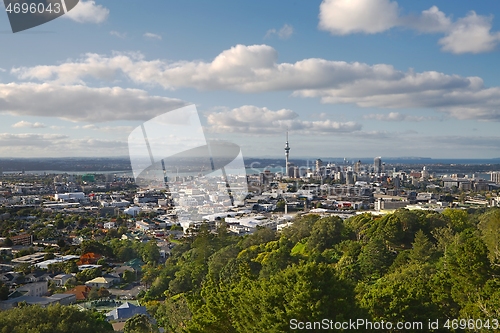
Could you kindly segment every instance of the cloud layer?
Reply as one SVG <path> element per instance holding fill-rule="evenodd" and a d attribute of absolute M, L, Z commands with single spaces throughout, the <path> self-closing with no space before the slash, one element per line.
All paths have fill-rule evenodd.
<path fill-rule="evenodd" d="M 400 108 L 431 108 L 461 119 L 500 120 L 500 87 L 485 87 L 482 79 L 478 77 L 466 77 L 431 71 L 417 73 L 411 70 L 404 72 L 386 64 L 371 65 L 357 62 L 334 61 L 316 58 L 310 58 L 291 63 L 279 63 L 277 51 L 268 45 L 238 45 L 221 53 L 211 61 L 187 61 L 171 62 L 163 60 L 145 60 L 141 54 L 115 54 L 111 56 L 88 54 L 82 59 L 53 66 L 38 66 L 27 68 L 13 68 L 10 73 L 21 79 L 48 81 L 53 83 L 42 86 L 44 91 L 53 85 L 81 84 L 64 89 L 85 91 L 89 93 L 75 95 L 86 107 L 89 102 L 86 98 L 91 91 L 95 94 L 96 90 L 83 86 L 85 79 L 113 80 L 124 77 L 137 84 L 161 86 L 166 89 L 193 88 L 204 91 L 211 90 L 225 90 L 252 93 L 275 91 L 293 91 L 293 96 L 319 98 L 324 103 L 348 103 L 363 107 L 395 109 Z M 131 105 L 147 110 L 159 110 L 158 106 L 172 103 L 178 106 L 180 102 L 147 95 L 143 90 L 133 90 L 130 95 L 120 88 L 100 88 L 109 90 L 111 99 L 123 105 L 127 117 L 139 117 L 137 113 L 133 113 L 127 103 L 134 101 Z M 110 112 L 104 112 L 106 119 L 115 120 L 118 115 Z M 9 85 L 2 85 L 0 89 L 0 108 L 4 110 L 1 90 Z M 28 84 L 21 87 L 39 91 Z"/>
<path fill-rule="evenodd" d="M 127 143 L 124 141 L 95 139 L 91 138 L 73 139 L 65 135 L 59 134 L 40 134 L 26 133 L 20 134 L 0 133 L 0 155 L 8 156 L 12 154 L 19 156 L 35 157 L 58 156 L 126 156 L 127 152 Z"/>
<path fill-rule="evenodd" d="M 418 15 L 403 16 L 397 2 L 389 0 L 323 0 L 320 6 L 319 21 L 318 27 L 335 35 L 346 35 L 356 33 L 374 34 L 383 32 L 395 27 L 411 29 L 419 33 L 437 33 L 445 35 L 439 41 L 443 51 L 459 54 L 464 53 L 479 53 L 492 51 L 500 41 L 500 32 L 492 32 L 492 17 L 477 15 L 474 11 L 470 11 L 467 15 L 454 21 L 435 6 L 423 11 Z"/>
<path fill-rule="evenodd" d="M 289 130 L 297 134 L 320 134 L 343 133 L 357 131 L 361 129 L 361 125 L 354 122 L 338 122 L 329 120 L 307 121 L 298 119 L 298 114 L 288 109 L 284 109 L 273 111 L 267 108 L 248 105 L 226 111 L 210 113 L 207 115 L 208 129 L 213 132 L 220 133 L 259 134 L 282 134 L 284 131 Z"/>
<path fill-rule="evenodd" d="M 48 83 L 42 84 L 27 83 L 23 84 L 9 83 L 11 84 L 0 84 L 0 112 L 7 112 L 14 115 L 25 116 L 38 116 L 55 117 L 72 121 L 82 121 L 96 123 L 117 120 L 146 120 L 163 113 L 187 105 L 181 100 L 149 95 L 144 91 L 136 89 L 126 89 L 117 87 L 107 88 L 91 88 L 79 85 L 67 86 L 62 86 Z M 25 127 L 30 124 L 21 122 L 17 127 Z"/>
<path fill-rule="evenodd" d="M 20 121 L 12 125 L 13 128 L 46 128 L 46 125 L 42 123 L 38 122 L 33 123 L 26 121 Z"/>

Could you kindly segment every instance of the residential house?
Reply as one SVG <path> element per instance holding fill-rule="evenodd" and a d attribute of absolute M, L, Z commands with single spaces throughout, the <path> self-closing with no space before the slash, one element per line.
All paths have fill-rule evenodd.
<path fill-rule="evenodd" d="M 107 313 L 106 312 L 106 316 L 108 321 L 125 321 L 129 318 L 137 314 L 143 314 L 147 315 L 146 307 L 142 306 L 138 306 L 128 302 L 123 303 L 123 304 Z"/>
<path fill-rule="evenodd" d="M 89 292 L 90 292 L 91 288 L 90 286 L 84 285 L 79 285 L 74 288 L 65 292 L 64 294 L 74 294 L 77 301 L 86 300 Z"/>
<path fill-rule="evenodd" d="M 111 287 L 113 284 L 115 280 L 114 278 L 104 277 L 99 277 L 95 278 L 86 282 L 85 281 L 85 285 L 92 287 L 101 288 L 103 287 L 107 289 Z"/>
<path fill-rule="evenodd" d="M 25 296 L 33 296 L 38 297 L 45 296 L 48 292 L 48 281 L 43 281 L 41 282 L 29 283 L 22 286 L 16 289 L 16 292 L 23 294 Z"/>
<path fill-rule="evenodd" d="M 54 295 L 47 297 L 28 296 L 26 295 L 8 299 L 8 300 L 0 302 L 0 310 L 7 310 L 11 308 L 16 307 L 19 303 L 24 302 L 30 305 L 38 305 L 44 307 L 54 304 L 58 303 L 63 305 L 67 305 L 75 303 L 76 301 L 75 295 L 67 294 L 54 294 Z"/>
<path fill-rule="evenodd" d="M 56 286 L 60 287 L 64 286 L 67 281 L 74 276 L 70 274 L 60 274 L 55 276 L 54 276 L 53 280 Z"/>

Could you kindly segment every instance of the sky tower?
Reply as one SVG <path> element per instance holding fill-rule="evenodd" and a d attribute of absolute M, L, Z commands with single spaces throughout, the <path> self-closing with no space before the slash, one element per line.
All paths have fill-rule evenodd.
<path fill-rule="evenodd" d="M 286 174 L 287 178 L 289 174 L 289 154 L 290 148 L 288 140 L 288 130 L 286 133 L 286 141 L 284 151 L 285 149 L 285 155 L 286 161 L 285 166 Z"/>

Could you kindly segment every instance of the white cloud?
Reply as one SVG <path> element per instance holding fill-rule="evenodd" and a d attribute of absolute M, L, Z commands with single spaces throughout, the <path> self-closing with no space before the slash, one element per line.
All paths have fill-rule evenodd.
<path fill-rule="evenodd" d="M 439 41 L 443 51 L 459 54 L 464 53 L 479 53 L 492 51 L 500 41 L 500 32 L 491 32 L 492 26 L 492 17 L 478 15 L 473 11 L 469 12 L 465 17 L 457 19 L 454 23 L 451 18 L 434 6 L 418 15 L 403 16 L 399 14 L 398 2 L 389 0 L 323 0 L 320 6 L 319 23 L 319 28 L 329 32 L 334 35 L 344 35 L 356 33 L 368 33 L 372 34 L 383 32 L 395 27 L 412 29 L 419 33 L 440 33 L 445 35 Z"/>
<path fill-rule="evenodd" d="M 276 35 L 281 39 L 285 40 L 290 38 L 293 34 L 294 30 L 293 26 L 286 24 L 284 24 L 282 28 L 280 30 L 272 29 L 268 30 L 264 38 L 270 38 L 274 35 Z"/>
<path fill-rule="evenodd" d="M 7 71 L 3 68 L 0 68 L 0 72 L 5 72 Z"/>
<path fill-rule="evenodd" d="M 93 88 L 78 85 L 72 86 L 61 86 L 47 83 L 43 84 L 26 83 L 22 84 L 11 83 L 9 84 L 0 84 L 0 112 L 7 112 L 11 114 L 22 116 L 38 116 L 55 117 L 72 121 L 83 121 L 95 123 L 116 120 L 146 120 L 163 113 L 187 105 L 181 100 L 157 96 L 150 96 L 145 91 L 136 89 L 125 89 L 117 87 Z"/>
<path fill-rule="evenodd" d="M 59 84 L 82 83 L 85 78 L 94 78 L 104 80 L 114 80 L 121 75 L 138 84 L 159 85 L 166 89 L 193 88 L 204 91 L 209 90 L 225 90 L 249 93 L 276 91 L 292 91 L 294 96 L 320 98 L 323 103 L 350 103 L 361 107 L 396 108 L 432 108 L 462 119 L 500 120 L 500 87 L 487 88 L 480 77 L 465 77 L 432 71 L 416 73 L 412 70 L 400 71 L 390 65 L 382 64 L 369 65 L 364 63 L 336 61 L 314 58 L 301 60 L 294 63 L 278 63 L 276 50 L 266 45 L 238 45 L 221 53 L 211 61 L 184 61 L 174 62 L 159 60 L 146 61 L 141 54 L 116 54 L 110 57 L 94 54 L 88 54 L 83 59 L 54 66 L 38 66 L 30 68 L 14 68 L 10 72 L 22 79 L 52 80 Z M 125 110 L 131 109 L 119 101 Z M 141 92 L 148 99 L 160 97 L 150 97 Z"/>
<path fill-rule="evenodd" d="M 397 25 L 398 23 L 398 6 L 397 2 L 388 0 L 325 0 L 320 4 L 319 24 L 319 28 L 330 32 L 336 35 L 344 35 L 358 32 L 371 34 L 385 31 Z"/>
<path fill-rule="evenodd" d="M 38 122 L 33 123 L 25 121 L 20 121 L 12 125 L 13 128 L 46 128 L 46 125 L 42 123 Z"/>
<path fill-rule="evenodd" d="M 117 37 L 121 39 L 125 39 L 126 37 L 126 33 L 121 33 L 117 31 L 110 31 L 110 35 Z"/>
<path fill-rule="evenodd" d="M 466 53 L 479 53 L 492 51 L 497 46 L 500 41 L 500 32 L 493 33 L 491 32 L 492 24 L 492 18 L 478 15 L 474 12 L 470 12 L 467 16 L 458 20 L 457 21 L 447 35 L 439 40 L 439 44 L 443 45 L 443 50 L 457 54 Z"/>
<path fill-rule="evenodd" d="M 450 31 L 452 27 L 452 22 L 451 18 L 446 16 L 445 13 L 441 12 L 437 6 L 432 6 L 430 9 L 422 11 L 421 16 L 410 16 L 406 17 L 401 21 L 402 25 L 415 30 L 422 33 L 446 33 Z"/>
<path fill-rule="evenodd" d="M 63 16 L 73 20 L 79 23 L 102 23 L 108 18 L 109 14 L 109 10 L 101 5 L 96 5 L 95 1 L 91 0 L 86 1 L 84 0 L 80 0 L 78 4 L 71 10 L 67 14 Z"/>
<path fill-rule="evenodd" d="M 399 122 L 404 121 L 417 122 L 433 120 L 437 120 L 436 119 L 435 117 L 430 117 L 416 116 L 405 114 L 398 112 L 391 112 L 387 114 L 369 114 L 364 116 L 365 119 L 369 119 L 381 121 L 386 121 Z"/>
<path fill-rule="evenodd" d="M 0 147 L 6 145 L 11 147 L 14 146 L 33 146 L 37 147 L 50 145 L 53 141 L 64 140 L 69 137 L 65 135 L 55 134 L 38 134 L 28 133 L 18 134 L 4 133 L 0 133 Z"/>
<path fill-rule="evenodd" d="M 360 125 L 354 122 L 338 122 L 329 120 L 313 121 L 306 121 L 298 119 L 298 114 L 288 109 L 283 109 L 276 111 L 269 110 L 269 108 L 246 105 L 241 107 L 225 111 L 210 113 L 206 116 L 209 126 L 208 130 L 212 132 L 221 133 L 258 134 L 280 134 L 287 130 L 302 134 L 318 134 L 343 133 L 356 131 L 361 129 Z"/>
<path fill-rule="evenodd" d="M 162 40 L 162 36 L 160 35 L 148 32 L 146 32 L 143 36 L 148 39 L 157 40 Z"/>
<path fill-rule="evenodd" d="M 132 131 L 134 127 L 132 126 L 99 126 L 95 124 L 88 124 L 86 125 L 73 127 L 73 129 L 77 129 L 90 130 L 106 132 L 125 133 L 129 134 L 128 133 Z"/>
<path fill-rule="evenodd" d="M 65 135 L 57 134 L 38 134 L 26 133 L 20 134 L 0 133 L 0 155 L 7 156 L 43 157 L 50 156 L 126 156 L 128 151 L 126 141 L 112 140 L 104 140 L 89 138 L 77 139 L 73 139 Z"/>

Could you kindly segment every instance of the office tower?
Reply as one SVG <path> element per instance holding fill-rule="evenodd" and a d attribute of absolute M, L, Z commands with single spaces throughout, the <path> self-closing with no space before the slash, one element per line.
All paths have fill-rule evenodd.
<path fill-rule="evenodd" d="M 361 161 L 359 160 L 355 163 L 354 168 L 354 170 L 356 173 L 360 173 L 361 171 Z"/>
<path fill-rule="evenodd" d="M 317 175 L 321 175 L 322 176 L 324 175 L 323 168 L 323 161 L 321 159 L 317 159 L 315 162 L 315 170 Z"/>
<path fill-rule="evenodd" d="M 490 176 L 492 178 L 490 178 L 492 182 L 494 182 L 498 184 L 500 183 L 500 172 L 498 171 L 494 172 L 492 172 Z"/>
<path fill-rule="evenodd" d="M 381 157 L 378 157 L 374 158 L 374 173 L 376 174 L 380 174 L 382 171 L 382 161 Z"/>

